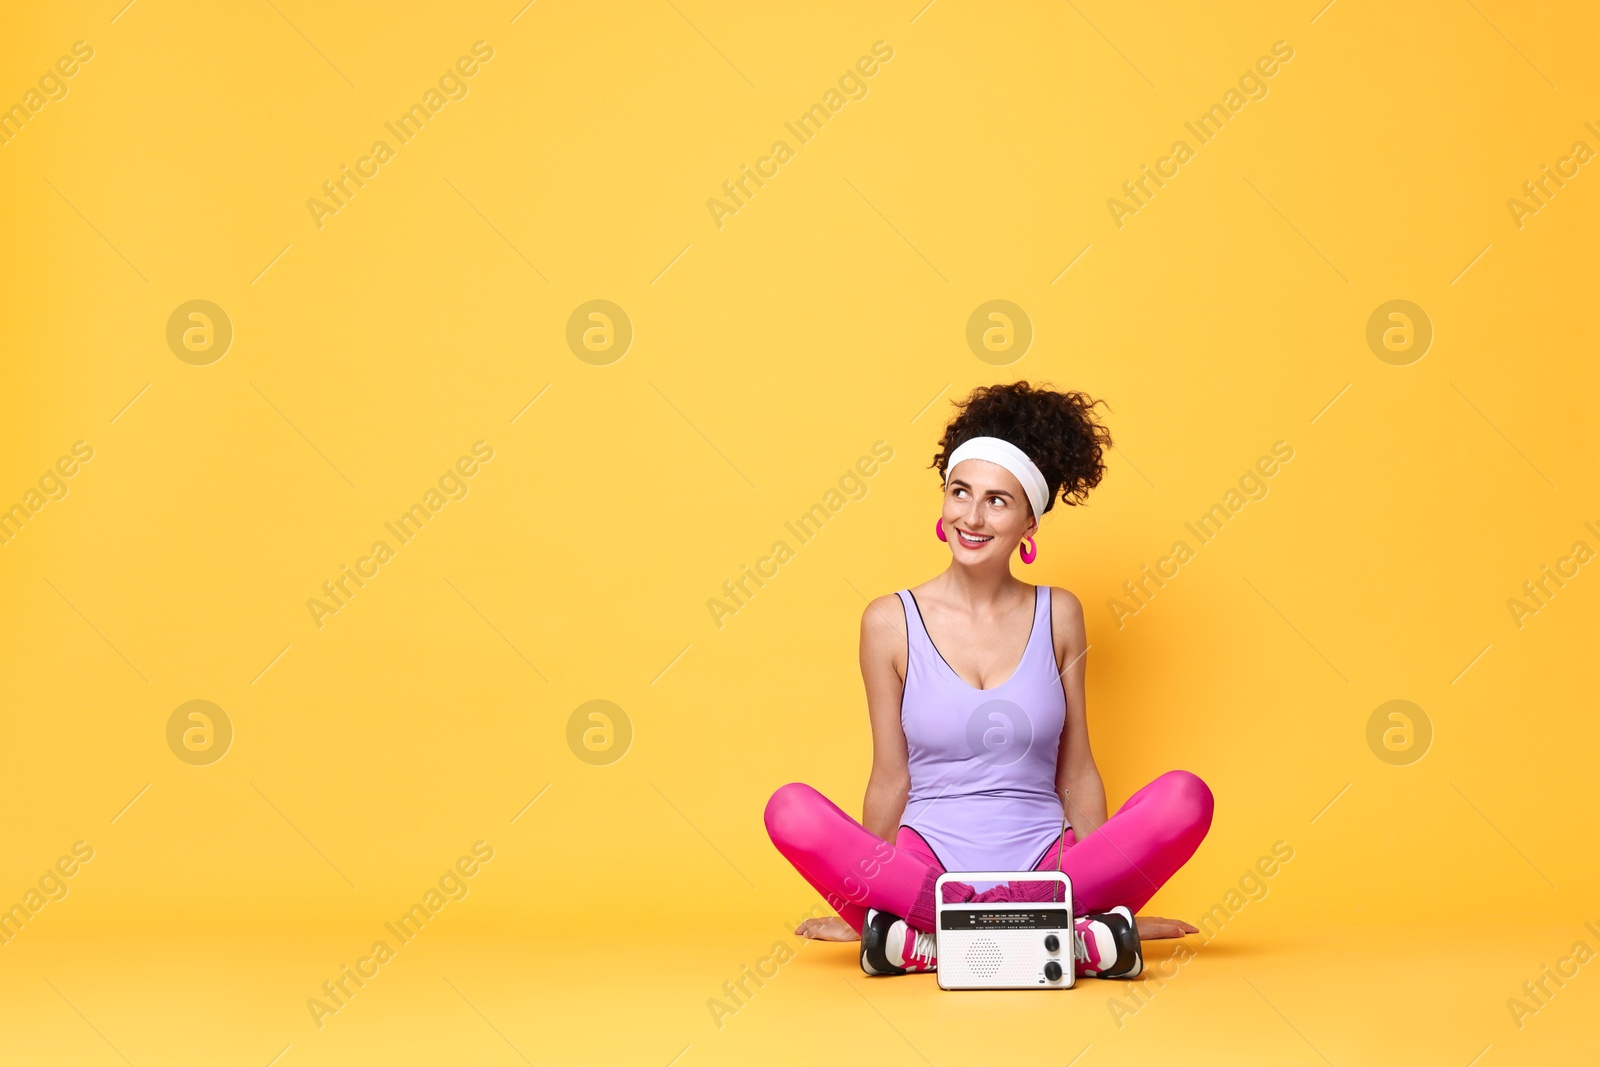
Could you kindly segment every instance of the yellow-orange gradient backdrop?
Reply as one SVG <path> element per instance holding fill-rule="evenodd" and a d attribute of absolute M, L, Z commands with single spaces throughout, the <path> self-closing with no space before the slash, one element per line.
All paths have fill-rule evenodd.
<path fill-rule="evenodd" d="M 690 0 L 405 5 L 100 0 L 13 8 L 0 35 L 0 352 L 4 735 L 0 1061 L 101 1064 L 963 1062 L 1482 1063 L 1578 1062 L 1600 1045 L 1595 668 L 1600 582 L 1593 302 L 1600 140 L 1595 11 L 1582 3 L 978 4 L 961 0 L 777 5 Z M 1026 379 L 1103 397 L 1116 448 L 1087 506 L 1051 512 L 1023 578 L 1076 591 L 1088 614 L 1090 726 L 1113 806 L 1164 769 L 1197 771 L 1218 797 L 1211 836 L 1148 910 L 1207 924 L 1205 936 L 1148 946 L 1152 977 L 1046 995 L 940 993 L 932 979 L 866 980 L 847 947 L 794 938 L 793 923 L 821 902 L 769 845 L 760 812 L 775 786 L 803 779 L 857 814 L 871 750 L 855 650 L 863 604 L 944 568 L 932 455 L 952 402 L 978 385 Z"/>

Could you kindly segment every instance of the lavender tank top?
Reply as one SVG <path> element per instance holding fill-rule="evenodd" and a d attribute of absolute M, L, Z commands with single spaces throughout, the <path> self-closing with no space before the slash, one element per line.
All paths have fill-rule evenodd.
<path fill-rule="evenodd" d="M 911 784 L 902 824 L 921 834 L 947 871 L 1032 871 L 1061 832 L 1064 811 L 1054 782 L 1067 702 L 1055 662 L 1049 586 L 1036 586 L 1033 625 L 1019 665 L 1010 678 L 996 688 L 980 690 L 965 682 L 932 643 L 911 590 L 898 591 L 907 619 L 908 655 L 900 717 L 907 743 Z"/>

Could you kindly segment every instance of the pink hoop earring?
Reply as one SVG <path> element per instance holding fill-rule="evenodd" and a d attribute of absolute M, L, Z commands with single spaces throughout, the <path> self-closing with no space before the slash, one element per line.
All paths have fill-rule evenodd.
<path fill-rule="evenodd" d="M 1032 537 L 1023 537 L 1023 543 L 1019 542 L 1019 550 L 1023 564 L 1030 564 L 1034 562 L 1037 557 L 1037 547 Z"/>
<path fill-rule="evenodd" d="M 936 534 L 939 540 L 943 542 L 947 542 L 947 537 L 942 527 L 942 517 L 936 519 Z"/>

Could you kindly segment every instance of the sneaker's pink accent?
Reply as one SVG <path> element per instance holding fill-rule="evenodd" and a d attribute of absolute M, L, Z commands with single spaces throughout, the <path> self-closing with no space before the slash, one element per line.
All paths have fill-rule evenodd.
<path fill-rule="evenodd" d="M 1078 950 L 1075 954 L 1076 970 L 1079 975 L 1083 974 L 1085 969 L 1097 972 L 1102 969 L 1102 963 L 1107 960 L 1107 952 L 1115 954 L 1115 945 L 1109 941 L 1109 932 L 1103 924 L 1094 922 L 1081 916 L 1074 921 L 1074 937 Z M 1103 937 L 1107 943 L 1102 945 Z"/>
<path fill-rule="evenodd" d="M 901 942 L 901 965 L 909 971 L 924 972 L 933 972 L 937 966 L 935 937 L 932 933 L 918 930 L 902 922 L 894 925 L 904 928 L 904 936 Z M 892 929 L 892 934 L 899 932 Z"/>

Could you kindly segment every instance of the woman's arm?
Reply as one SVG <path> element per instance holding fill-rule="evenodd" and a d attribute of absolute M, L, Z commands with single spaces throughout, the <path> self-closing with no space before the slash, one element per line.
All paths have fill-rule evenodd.
<path fill-rule="evenodd" d="M 904 682 L 896 664 L 898 650 L 907 645 L 904 610 L 896 594 L 887 594 L 870 602 L 861 619 L 860 666 L 864 682 L 873 746 L 872 763 L 864 797 L 862 825 L 881 838 L 893 844 L 908 796 L 910 784 L 907 747 L 900 716 Z"/>
<path fill-rule="evenodd" d="M 907 641 L 903 609 L 896 594 L 889 594 L 870 602 L 861 619 L 860 664 L 865 687 L 873 746 L 872 763 L 864 798 L 862 825 L 892 845 L 908 798 L 910 781 L 906 743 L 900 718 L 901 699 L 903 695 L 903 668 L 895 666 Z M 797 934 L 806 938 L 834 941 L 856 941 L 861 936 L 839 916 L 806 918 L 796 929 Z"/>
<path fill-rule="evenodd" d="M 1103 783 L 1090 748 L 1085 701 L 1086 655 L 1088 646 L 1081 602 L 1073 593 L 1058 587 L 1052 587 L 1052 624 L 1057 643 L 1066 645 L 1058 662 L 1062 664 L 1061 678 L 1066 700 L 1066 715 L 1057 762 L 1057 791 L 1066 798 L 1069 820 L 1079 841 L 1107 821 L 1107 802 Z"/>

